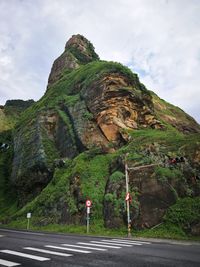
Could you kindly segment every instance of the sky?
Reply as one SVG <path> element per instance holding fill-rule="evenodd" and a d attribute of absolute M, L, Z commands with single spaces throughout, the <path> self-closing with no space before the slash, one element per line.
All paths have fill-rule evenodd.
<path fill-rule="evenodd" d="M 45 92 L 48 78 L 53 62 L 64 50 L 66 41 L 74 34 L 82 34 L 93 43 L 95 50 L 101 59 L 119 62 L 129 67 L 133 72 L 138 73 L 140 80 L 148 88 L 167 101 L 179 107 L 192 116 L 200 123 L 200 0 L 0 0 L 0 105 L 4 105 L 7 99 L 30 99 L 39 100 Z"/>

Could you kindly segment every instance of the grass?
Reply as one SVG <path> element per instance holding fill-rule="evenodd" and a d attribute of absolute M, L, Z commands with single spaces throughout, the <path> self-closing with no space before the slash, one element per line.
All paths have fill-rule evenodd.
<path fill-rule="evenodd" d="M 67 233 L 65 234 L 71 233 L 75 234 L 84 235 L 87 233 L 86 229 L 86 225 L 77 225 L 57 224 L 48 224 L 50 225 L 40 227 L 33 225 L 32 220 L 31 218 L 30 221 L 30 230 L 43 231 L 45 231 L 57 233 Z M 94 236 L 96 235 L 101 236 L 118 236 L 122 237 L 126 236 L 127 231 L 125 227 L 120 229 L 109 229 L 102 226 L 102 221 L 94 223 L 90 223 L 89 234 L 89 235 Z M 15 221 L 6 225 L 3 225 L 3 227 L 8 228 L 23 229 L 27 229 L 27 219 L 21 219 L 17 221 Z"/>
<path fill-rule="evenodd" d="M 55 142 L 49 138 L 48 137 L 47 133 L 46 132 L 44 128 L 42 131 L 42 144 L 46 155 L 45 156 L 47 160 L 47 164 L 50 166 L 51 166 L 56 158 L 59 158 L 59 154 L 56 148 Z"/>
<path fill-rule="evenodd" d="M 182 175 L 183 175 L 181 171 L 179 169 L 164 167 L 156 167 L 155 172 L 155 174 L 158 180 L 162 182 L 165 182 L 171 180 L 176 181 L 177 179 L 181 179 Z"/>
<path fill-rule="evenodd" d="M 0 132 L 3 132 L 14 128 L 15 125 L 19 119 L 20 116 L 22 112 L 34 102 L 35 101 L 29 100 L 30 101 L 16 100 L 8 100 L 6 103 L 6 104 L 3 109 L 0 109 Z"/>
<path fill-rule="evenodd" d="M 170 239 L 184 240 L 188 240 L 190 239 L 183 230 L 175 225 L 171 224 L 163 224 L 158 227 L 153 229 L 147 229 L 139 231 L 135 231 L 134 233 L 136 237 L 157 238 Z M 192 240 L 192 237 L 191 238 Z"/>
<path fill-rule="evenodd" d="M 175 225 L 171 224 L 163 224 L 153 229 L 138 230 L 132 229 L 131 234 L 132 237 L 141 238 L 151 238 L 179 240 L 185 240 L 200 241 L 200 237 L 196 236 L 187 235 L 183 230 Z M 55 223 L 40 227 L 33 225 L 31 218 L 30 220 L 30 230 L 41 231 L 51 232 L 58 233 L 85 235 L 87 234 L 86 225 L 77 225 L 55 224 Z M 123 228 L 117 229 L 109 229 L 102 226 L 101 222 L 96 224 L 90 224 L 89 235 L 94 236 L 98 236 L 121 237 L 127 237 L 127 229 L 125 225 Z M 24 218 L 17 221 L 13 221 L 13 222 L 6 225 L 2 225 L 2 227 L 7 228 L 23 229 L 27 229 L 27 220 L 24 215 Z"/>
<path fill-rule="evenodd" d="M 191 198 L 189 197 L 187 198 L 179 199 L 176 204 L 170 207 L 167 212 L 164 218 L 165 222 L 177 225 L 182 228 L 186 231 L 188 231 L 192 225 L 196 223 L 196 224 L 200 222 L 200 197 Z"/>
<path fill-rule="evenodd" d="M 167 155 L 172 156 L 184 156 L 188 157 L 188 156 L 193 154 L 196 149 L 200 146 L 200 134 L 195 134 L 185 135 L 179 132 L 175 128 L 168 126 L 166 130 L 148 129 L 144 129 L 128 131 L 128 133 L 131 138 L 128 144 L 119 149 L 117 153 L 122 155 L 128 153 L 128 160 L 133 161 L 143 164 L 144 163 L 149 164 L 147 163 L 152 163 L 152 159 L 148 157 L 145 153 L 146 150 L 148 150 L 150 145 L 155 144 L 153 145 L 159 149 L 157 154 L 163 157 Z"/>
<path fill-rule="evenodd" d="M 8 115 L 4 113 L 6 112 L 0 110 L 0 132 L 3 132 L 9 130 L 13 128 L 17 120 L 17 117 L 12 115 Z"/>
<path fill-rule="evenodd" d="M 135 139 L 141 143 L 139 144 L 146 143 L 144 144 L 149 144 L 154 142 L 167 143 L 172 145 L 172 146 L 176 145 L 177 147 L 180 143 L 182 144 L 185 140 L 185 136 L 179 132 L 172 128 L 170 129 L 166 129 L 165 131 L 161 130 L 152 129 L 138 130 L 129 132 L 134 142 L 134 138 Z"/>
<path fill-rule="evenodd" d="M 70 120 L 69 116 L 66 114 L 67 113 L 59 109 L 57 109 L 57 111 L 59 115 L 59 116 L 65 124 L 66 125 L 70 136 L 73 141 L 74 144 L 75 142 L 74 134 L 73 130 Z"/>

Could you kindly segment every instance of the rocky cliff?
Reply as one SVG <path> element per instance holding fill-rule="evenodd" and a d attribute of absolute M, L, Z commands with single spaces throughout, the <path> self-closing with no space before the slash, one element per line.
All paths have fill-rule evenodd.
<path fill-rule="evenodd" d="M 8 100 L 4 106 L 0 106 L 0 213 L 1 213 L 0 217 L 5 217 L 9 215 L 10 209 L 15 202 L 15 195 L 16 193 L 10 178 L 12 170 L 12 163 L 14 151 L 13 150 L 13 129 L 19 119 L 21 114 L 29 107 L 35 102 L 32 100 L 25 101 L 21 100 Z"/>
<path fill-rule="evenodd" d="M 48 83 L 48 87 L 61 78 L 66 73 L 78 68 L 82 65 L 99 59 L 98 55 L 95 53 L 93 45 L 83 36 L 79 34 L 77 35 L 73 35 L 67 43 L 66 42 L 65 50 L 61 56 L 57 58 L 54 62 L 49 76 Z"/>
<path fill-rule="evenodd" d="M 14 130 L 14 155 L 12 165 L 12 172 L 10 180 L 16 190 L 19 208 L 28 203 L 16 216 L 20 216 L 25 210 L 34 211 L 36 224 L 47 224 L 52 222 L 84 224 L 85 208 L 84 202 L 88 196 L 93 200 L 93 220 L 103 220 L 106 227 L 122 227 L 126 222 L 125 197 L 124 158 L 126 154 L 128 165 L 135 169 L 129 170 L 130 186 L 130 191 L 132 195 L 131 210 L 132 226 L 140 228 L 151 227 L 161 222 L 168 208 L 180 198 L 187 197 L 197 197 L 200 193 L 200 127 L 194 120 L 180 109 L 162 100 L 140 83 L 138 76 L 125 67 L 118 63 L 101 61 L 95 52 L 92 44 L 84 37 L 80 35 L 75 35 L 67 42 L 64 52 L 54 63 L 49 76 L 48 86 L 45 95 L 36 103 L 23 113 Z"/>

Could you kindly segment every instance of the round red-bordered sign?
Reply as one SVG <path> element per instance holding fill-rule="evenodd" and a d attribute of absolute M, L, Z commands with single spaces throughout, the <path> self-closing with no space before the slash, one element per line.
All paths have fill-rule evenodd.
<path fill-rule="evenodd" d="M 91 207 L 92 204 L 91 200 L 86 200 L 86 207 Z"/>

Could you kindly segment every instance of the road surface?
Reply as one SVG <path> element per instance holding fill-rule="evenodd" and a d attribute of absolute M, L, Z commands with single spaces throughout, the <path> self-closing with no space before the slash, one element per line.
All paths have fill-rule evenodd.
<path fill-rule="evenodd" d="M 149 267 L 154 266 L 187 267 L 200 266 L 200 245 L 187 242 L 182 243 L 164 242 L 140 241 L 132 239 L 83 236 L 68 234 L 57 234 L 28 231 L 23 231 L 4 229 L 0 229 L 0 266 L 12 266 L 43 267 L 84 267 L 88 266 L 99 267 L 125 267 L 130 266 L 136 267 L 142 266 Z"/>

